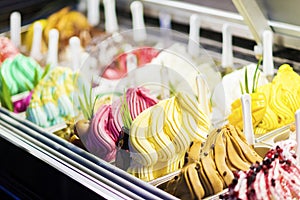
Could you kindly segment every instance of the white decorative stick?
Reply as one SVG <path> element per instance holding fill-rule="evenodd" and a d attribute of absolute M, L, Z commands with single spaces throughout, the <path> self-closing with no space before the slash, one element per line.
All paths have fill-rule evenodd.
<path fill-rule="evenodd" d="M 43 56 L 41 51 L 42 39 L 42 33 L 43 29 L 41 23 L 39 22 L 35 22 L 33 26 L 33 33 L 32 44 L 30 53 L 30 57 L 31 57 L 38 61 L 42 60 Z"/>
<path fill-rule="evenodd" d="M 196 77 L 196 83 L 197 89 L 198 101 L 202 108 L 204 113 L 208 116 L 209 116 L 210 110 L 209 105 L 209 101 L 207 96 L 208 88 L 206 83 L 201 74 L 198 74 Z"/>
<path fill-rule="evenodd" d="M 169 98 L 170 94 L 169 85 L 169 81 L 168 68 L 166 66 L 162 65 L 161 66 L 160 74 L 161 78 L 161 98 L 164 99 Z"/>
<path fill-rule="evenodd" d="M 199 54 L 199 35 L 201 23 L 200 18 L 200 16 L 196 14 L 194 14 L 190 16 L 190 23 L 189 36 L 188 49 L 188 53 L 193 56 L 198 56 Z"/>
<path fill-rule="evenodd" d="M 131 86 L 134 86 L 136 82 L 135 79 L 136 79 L 135 75 L 135 71 L 137 68 L 137 59 L 136 55 L 135 55 L 131 53 L 129 53 L 128 55 L 127 53 L 126 60 L 127 73 L 129 81 L 129 82 Z"/>
<path fill-rule="evenodd" d="M 58 62 L 58 49 L 59 33 L 57 29 L 51 29 L 49 32 L 48 51 L 47 60 L 47 64 L 50 64 L 52 68 L 53 67 L 56 67 Z"/>
<path fill-rule="evenodd" d="M 226 23 L 225 23 L 222 28 L 222 39 L 223 37 L 222 46 L 222 67 L 224 68 L 233 67 L 233 58 L 232 41 L 232 34 L 230 29 L 230 25 Z"/>
<path fill-rule="evenodd" d="M 89 24 L 93 26 L 97 26 L 99 24 L 100 20 L 100 7 L 99 9 L 100 0 L 87 0 L 87 16 Z"/>
<path fill-rule="evenodd" d="M 268 76 L 273 77 L 274 73 L 274 69 L 273 54 L 273 32 L 271 31 L 267 30 L 263 32 L 263 72 Z"/>
<path fill-rule="evenodd" d="M 139 42 L 146 40 L 147 36 L 146 30 L 145 28 L 143 12 L 143 6 L 141 2 L 139 1 L 135 1 L 131 3 L 130 7 L 132 15 L 132 20 L 134 41 Z"/>
<path fill-rule="evenodd" d="M 15 11 L 16 12 L 12 12 L 10 16 L 10 38 L 13 44 L 18 48 L 22 47 L 21 46 L 21 15 L 20 13 Z"/>
<path fill-rule="evenodd" d="M 300 161 L 300 109 L 298 109 L 295 114 L 295 118 L 296 132 L 296 138 L 297 146 L 296 153 L 298 161 L 299 163 Z"/>
<path fill-rule="evenodd" d="M 112 33 L 117 32 L 119 28 L 118 25 L 116 13 L 116 7 L 115 0 L 103 0 L 104 9 L 105 19 L 105 29 L 107 33 Z"/>
<path fill-rule="evenodd" d="M 73 71 L 76 71 L 80 69 L 81 61 L 80 49 L 81 49 L 80 39 L 78 37 L 74 36 L 72 37 L 71 37 L 69 41 L 71 56 L 71 63 Z"/>
<path fill-rule="evenodd" d="M 243 131 L 246 137 L 247 141 L 249 145 L 254 145 L 255 143 L 254 133 L 253 129 L 252 118 L 251 99 L 251 96 L 248 94 L 243 94 L 241 98 L 242 105 L 243 123 Z"/>
<path fill-rule="evenodd" d="M 159 13 L 159 18 L 160 28 L 172 29 L 171 28 L 171 15 L 162 11 L 162 12 Z"/>

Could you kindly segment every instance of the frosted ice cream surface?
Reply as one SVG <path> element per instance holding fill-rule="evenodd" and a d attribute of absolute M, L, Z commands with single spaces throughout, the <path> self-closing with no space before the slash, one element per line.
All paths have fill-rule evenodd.
<path fill-rule="evenodd" d="M 229 187 L 229 191 L 224 195 L 221 196 L 222 199 L 300 199 L 300 169 L 296 154 L 295 155 L 296 142 L 291 140 L 287 140 L 280 142 L 276 143 L 272 149 L 268 152 L 262 162 L 258 162 L 252 165 L 248 171 L 240 171 L 235 173 L 235 177 L 232 183 Z"/>
<path fill-rule="evenodd" d="M 152 59 L 157 56 L 159 52 L 157 49 L 150 47 L 141 47 L 132 51 L 123 53 L 117 56 L 113 61 L 113 62 L 108 65 L 104 70 L 102 77 L 107 79 L 114 80 L 119 79 L 125 76 L 128 71 L 127 68 L 126 58 L 129 53 L 135 55 L 137 59 L 137 67 L 139 67 L 143 66 L 148 63 L 151 62 Z"/>
<path fill-rule="evenodd" d="M 121 130 L 124 125 L 122 117 L 122 113 L 121 108 L 124 103 L 124 99 L 121 96 L 110 104 L 104 104 L 100 106 L 88 125 L 90 127 L 84 131 L 80 131 L 80 124 L 78 130 L 78 133 L 80 138 L 87 149 L 90 152 L 107 161 L 113 161 L 116 155 L 117 147 L 116 145 L 119 139 Z M 148 89 L 141 87 L 135 88 L 129 88 L 126 92 L 126 103 L 129 109 L 130 115 L 133 120 L 142 112 L 149 107 L 155 105 L 158 101 L 156 98 L 150 95 L 150 91 Z"/>
<path fill-rule="evenodd" d="M 216 109 L 213 111 L 215 111 L 214 116 L 218 118 L 218 120 L 226 119 L 229 114 L 230 116 L 231 110 L 231 105 L 235 100 L 240 98 L 242 96 L 241 85 L 244 89 L 245 87 L 245 71 L 247 68 L 247 72 L 248 76 L 247 75 L 248 83 L 248 89 L 252 91 L 254 80 L 254 74 L 256 69 L 256 65 L 255 64 L 251 64 L 239 70 L 237 70 L 231 73 L 224 76 L 221 83 L 218 85 L 212 98 L 213 104 Z M 260 75 L 258 78 L 257 86 L 259 86 L 264 85 L 268 83 L 268 81 L 265 75 L 261 72 L 260 71 Z M 223 96 L 225 96 L 225 100 L 224 98 Z"/>
<path fill-rule="evenodd" d="M 299 107 L 300 109 L 300 104 L 298 100 L 300 98 L 299 94 L 300 88 L 300 77 L 297 73 L 293 71 L 292 67 L 286 64 L 279 66 L 277 74 L 271 82 L 261 86 L 258 86 L 256 91 L 254 93 L 250 94 L 252 98 L 252 113 L 253 119 L 254 132 L 259 135 L 264 134 L 270 131 L 288 124 L 294 122 L 294 114 Z M 228 118 L 231 123 L 235 125 L 239 125 L 240 128 L 242 128 L 242 120 L 240 99 L 238 99 L 232 103 L 232 112 Z"/>
<path fill-rule="evenodd" d="M 64 48 L 64 47 L 68 45 L 68 41 L 72 36 L 76 36 L 80 37 L 84 40 L 83 36 L 86 31 L 89 36 L 89 41 L 91 38 L 90 33 L 91 27 L 88 22 L 87 18 L 81 13 L 77 11 L 72 10 L 68 7 L 65 7 L 49 16 L 47 19 L 42 19 L 35 21 L 41 23 L 43 29 L 42 44 L 42 52 L 46 52 L 49 38 L 49 31 L 54 28 L 58 30 L 60 34 L 59 33 L 59 38 L 60 50 Z M 27 33 L 26 33 L 24 42 L 26 46 L 28 51 L 30 51 L 33 38 L 34 28 L 33 30 L 34 22 L 29 27 Z"/>
<path fill-rule="evenodd" d="M 73 101 L 74 83 L 75 75 L 70 68 L 62 67 L 56 67 L 47 74 L 38 84 L 35 88 L 28 108 L 26 111 L 26 118 L 36 124 L 42 127 L 48 127 L 64 122 L 64 120 L 69 120 L 75 116 Z"/>
<path fill-rule="evenodd" d="M 6 85 L 7 85 L 11 95 L 13 95 L 26 91 L 30 90 L 34 88 L 34 82 L 36 77 L 38 78 L 41 76 L 42 72 L 40 65 L 31 58 L 25 56 L 21 54 L 19 54 L 13 58 L 6 59 L 2 64 L 1 69 L 0 67 L 1 74 L 0 78 L 1 82 L 0 83 L 0 87 L 4 87 L 3 86 L 2 82 L 5 81 Z"/>
<path fill-rule="evenodd" d="M 0 66 L 1 64 L 5 59 L 10 58 L 16 56 L 19 52 L 18 48 L 6 37 L 0 37 Z"/>
<path fill-rule="evenodd" d="M 1 92 L 0 94 L 1 102 L 2 106 L 8 109 L 17 113 L 25 111 L 29 103 L 31 96 L 31 91 L 36 85 L 40 79 L 42 75 L 42 69 L 40 65 L 36 61 L 29 57 L 27 57 L 21 54 L 17 54 L 16 56 L 5 59 L 0 68 L 0 88 Z"/>
<path fill-rule="evenodd" d="M 179 174 L 169 181 L 164 189 L 167 192 L 181 199 L 200 199 L 205 197 L 209 197 L 214 194 L 221 192 L 230 185 L 234 177 L 234 171 L 239 170 L 247 170 L 252 163 L 257 161 L 261 161 L 262 159 L 246 141 L 244 134 L 236 127 L 228 124 L 221 128 L 216 129 L 209 134 L 205 142 L 194 141 L 187 152 L 188 162 L 180 172 Z"/>
<path fill-rule="evenodd" d="M 128 171 L 129 172 L 142 179 L 148 181 L 158 177 L 162 176 L 179 169 L 184 163 L 184 156 L 192 140 L 204 140 L 209 129 L 210 125 L 210 119 L 202 111 L 195 97 L 189 94 L 179 92 L 174 96 L 170 98 L 162 100 L 157 104 L 143 111 L 133 122 L 130 128 L 129 142 L 129 146 L 131 161 Z"/>

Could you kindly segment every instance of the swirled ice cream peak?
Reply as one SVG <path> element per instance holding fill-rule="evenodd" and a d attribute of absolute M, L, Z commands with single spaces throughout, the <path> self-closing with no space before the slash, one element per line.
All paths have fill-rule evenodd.
<path fill-rule="evenodd" d="M 186 151 L 192 140 L 204 140 L 210 127 L 210 121 L 207 115 L 204 114 L 195 96 L 181 92 L 168 99 L 163 100 L 142 112 L 133 122 L 130 128 L 129 145 L 130 155 L 132 160 L 128 171 L 142 179 L 149 180 L 165 174 L 177 169 L 183 164 L 181 162 Z"/>

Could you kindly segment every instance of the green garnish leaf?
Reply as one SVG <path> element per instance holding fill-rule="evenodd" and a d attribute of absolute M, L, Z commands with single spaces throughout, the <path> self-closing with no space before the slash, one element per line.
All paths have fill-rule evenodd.
<path fill-rule="evenodd" d="M 11 94 L 6 82 L 3 78 L 2 81 L 2 89 L 1 104 L 2 104 L 4 108 L 5 106 L 8 110 L 13 111 L 13 104 L 11 100 Z"/>
<path fill-rule="evenodd" d="M 93 78 L 91 81 L 91 84 L 89 92 L 89 105 L 88 103 L 90 111 L 90 116 L 92 117 L 94 112 L 93 105 L 94 107 L 94 102 L 96 102 L 92 100 L 92 88 Z"/>
<path fill-rule="evenodd" d="M 255 82 L 256 86 L 254 92 L 256 92 L 259 78 L 260 76 L 260 72 L 258 72 L 258 74 L 257 78 Z"/>
<path fill-rule="evenodd" d="M 83 89 L 84 101 L 86 105 L 86 109 L 85 107 L 87 114 L 86 112 L 87 117 L 88 115 L 90 120 L 91 115 L 91 113 L 90 106 L 91 108 L 90 102 L 87 95 L 86 89 L 83 85 Z"/>
<path fill-rule="evenodd" d="M 252 92 L 255 92 L 257 88 L 259 77 L 258 75 L 257 77 L 257 75 L 259 71 L 259 66 L 261 65 L 262 59 L 261 57 L 258 61 L 254 75 L 253 79 L 253 83 Z"/>
<path fill-rule="evenodd" d="M 124 96 L 124 100 L 122 102 L 122 99 L 121 98 L 122 103 L 120 113 L 121 111 L 121 115 L 124 126 L 128 129 L 130 129 L 132 122 L 133 121 L 131 117 L 129 109 L 126 98 L 126 91 L 123 96 Z"/>
<path fill-rule="evenodd" d="M 176 94 L 176 88 L 172 82 L 170 80 L 169 82 L 170 92 L 170 96 L 175 96 Z"/>
<path fill-rule="evenodd" d="M 30 91 L 32 90 L 32 87 L 26 82 L 24 82 L 24 84 L 27 90 Z"/>
<path fill-rule="evenodd" d="M 93 100 L 92 93 L 92 85 L 93 81 L 92 79 L 89 90 L 89 94 L 88 96 L 87 91 L 85 87 L 86 86 L 82 86 L 83 94 L 83 100 L 80 96 L 79 99 L 79 101 L 81 109 L 85 118 L 86 119 L 90 120 L 93 117 L 94 113 L 94 108 L 96 104 L 96 101 L 98 97 L 97 95 Z"/>
<path fill-rule="evenodd" d="M 39 74 L 39 72 L 37 68 L 35 68 L 34 71 L 34 77 L 33 84 L 35 87 L 38 83 L 40 79 Z"/>
<path fill-rule="evenodd" d="M 241 94 L 244 94 L 244 91 L 243 86 L 241 82 L 242 81 L 239 81 L 240 91 L 241 89 Z"/>
<path fill-rule="evenodd" d="M 81 98 L 79 98 L 80 107 L 81 107 L 83 114 L 85 119 L 90 119 L 90 117 L 88 113 L 87 108 L 86 108 L 84 103 L 83 102 Z"/>
<path fill-rule="evenodd" d="M 248 81 L 248 71 L 246 66 L 245 71 L 245 92 L 249 94 Z"/>
<path fill-rule="evenodd" d="M 42 80 L 49 72 L 51 68 L 51 65 L 49 64 L 48 63 L 45 67 L 45 69 L 41 77 Z"/>

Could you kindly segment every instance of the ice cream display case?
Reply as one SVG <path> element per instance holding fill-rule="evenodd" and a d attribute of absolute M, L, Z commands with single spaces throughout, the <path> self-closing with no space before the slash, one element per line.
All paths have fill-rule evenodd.
<path fill-rule="evenodd" d="M 21 45 L 14 40 L 14 32 L 6 32 L 1 35 L 12 39 L 16 48 L 11 48 L 9 41 L 3 42 L 5 51 L 1 60 L 1 73 L 0 142 L 2 163 L 0 169 L 0 195 L 14 199 L 68 199 L 73 198 L 96 199 L 210 199 L 229 198 L 235 195 L 234 190 L 242 185 L 248 169 L 277 170 L 281 167 L 272 168 L 271 162 L 288 164 L 293 170 L 298 169 L 293 151 L 296 147 L 294 142 L 279 143 L 277 148 L 272 148 L 275 143 L 294 137 L 295 127 L 294 113 L 300 108 L 297 94 L 293 93 L 293 83 L 300 82 L 299 29 L 298 25 L 276 13 L 277 6 L 257 1 L 184 1 L 154 1 L 104 0 L 103 2 L 93 1 L 100 12 L 91 14 L 91 1 L 80 1 L 75 7 L 83 13 L 74 13 L 71 8 L 64 9 L 46 19 L 22 27 Z M 64 23 L 72 27 L 74 35 L 67 33 Z M 297 186 L 288 188 L 292 197 Z M 271 184 L 281 184 L 282 180 L 274 180 Z M 280 173 L 290 173 L 286 166 Z M 242 178 L 238 179 L 236 169 L 240 171 Z M 282 158 L 290 153 L 288 162 Z M 257 189 L 254 182 L 250 189 Z M 276 96 L 276 101 L 268 96 Z"/>

